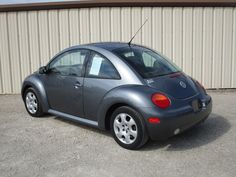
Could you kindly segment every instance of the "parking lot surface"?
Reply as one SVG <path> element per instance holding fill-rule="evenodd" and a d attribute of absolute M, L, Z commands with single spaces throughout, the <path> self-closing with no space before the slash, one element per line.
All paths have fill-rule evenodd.
<path fill-rule="evenodd" d="M 0 95 L 0 177 L 7 177 L 40 176 L 49 177 L 84 177 L 96 176 L 107 177 L 159 177 L 190 177 L 194 176 L 209 177 L 236 177 L 236 91 L 218 92 L 213 92 L 209 92 L 213 99 L 213 112 L 205 122 L 184 133 L 161 142 L 155 142 L 151 141 L 141 149 L 137 151 L 132 151 L 121 148 L 113 139 L 108 132 L 101 131 L 96 129 L 83 126 L 77 123 L 70 122 L 54 116 L 47 116 L 43 118 L 33 118 L 29 116 L 25 109 L 22 101 L 20 95 Z"/>

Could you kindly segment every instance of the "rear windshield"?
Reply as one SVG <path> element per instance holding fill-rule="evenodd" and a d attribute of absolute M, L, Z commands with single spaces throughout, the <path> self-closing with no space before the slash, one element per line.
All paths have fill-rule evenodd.
<path fill-rule="evenodd" d="M 144 78 L 151 78 L 170 74 L 181 71 L 180 70 L 175 64 L 174 64 L 165 57 L 153 51 L 146 48 L 135 46 L 130 46 L 132 47 L 127 47 L 114 50 L 113 52 L 118 56 L 128 62 L 128 64 L 132 67 Z"/>

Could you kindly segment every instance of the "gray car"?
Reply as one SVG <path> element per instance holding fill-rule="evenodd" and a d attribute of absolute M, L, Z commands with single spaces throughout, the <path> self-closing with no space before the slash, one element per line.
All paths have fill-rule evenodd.
<path fill-rule="evenodd" d="M 31 116 L 38 117 L 48 113 L 105 130 L 110 130 L 117 143 L 123 147 L 129 149 L 137 149 L 146 143 L 149 138 L 153 140 L 165 139 L 171 136 L 178 134 L 191 127 L 205 120 L 211 112 L 212 106 L 211 98 L 206 92 L 203 86 L 198 82 L 184 73 L 175 65 L 165 57 L 151 49 L 138 45 L 123 43 L 108 42 L 74 46 L 64 50 L 51 59 L 47 65 L 42 67 L 36 72 L 27 77 L 24 81 L 22 87 L 22 97 L 24 101 L 26 109 Z"/>

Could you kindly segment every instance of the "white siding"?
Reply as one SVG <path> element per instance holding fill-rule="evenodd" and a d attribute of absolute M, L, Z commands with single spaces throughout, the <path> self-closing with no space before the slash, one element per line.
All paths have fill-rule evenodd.
<path fill-rule="evenodd" d="M 13 93 L 12 88 L 12 77 L 10 61 L 9 43 L 8 30 L 8 26 L 7 13 L 0 13 L 0 52 L 1 73 L 2 91 L 2 93 Z"/>
<path fill-rule="evenodd" d="M 121 22 L 121 8 L 117 7 L 118 8 L 111 8 L 111 41 L 120 41 L 121 39 L 121 25 L 122 27 Z"/>
<path fill-rule="evenodd" d="M 163 8 L 163 23 L 160 25 L 162 25 L 163 39 L 163 53 L 167 56 L 172 60 L 173 60 L 172 55 L 173 57 L 173 44 L 172 46 L 173 38 L 173 8 Z"/>
<path fill-rule="evenodd" d="M 91 35 L 91 42 L 97 42 L 101 40 L 100 29 L 100 23 L 101 25 L 100 18 L 100 9 L 96 8 L 94 8 L 90 10 L 90 21 L 91 31 L 90 29 Z"/>
<path fill-rule="evenodd" d="M 25 12 L 0 12 L 0 93 L 20 93 L 21 82 L 27 75 L 38 69 L 40 65 L 44 65 L 58 52 L 72 45 L 103 41 L 119 41 L 128 42 L 146 19 L 149 19 L 143 28 L 137 35 L 133 42 L 150 47 L 164 54 L 172 60 L 188 74 L 197 79 L 207 88 L 236 88 L 236 8 L 224 7 L 197 7 L 193 8 L 189 7 L 116 7 L 112 8 L 91 8 L 31 11 Z"/>
<path fill-rule="evenodd" d="M 79 10 L 77 9 L 70 9 L 69 12 L 69 26 L 70 40 L 70 44 L 71 46 L 76 45 L 80 43 L 80 32 L 79 23 L 80 25 L 79 16 Z"/>
<path fill-rule="evenodd" d="M 232 41 L 233 33 L 233 8 L 225 8 L 224 11 L 224 17 L 223 22 L 224 20 L 223 27 L 223 48 L 222 67 L 222 86 L 223 88 L 227 88 L 231 87 L 232 74 L 231 70 L 232 62 L 232 53 L 233 47 L 232 49 L 233 39 Z M 234 50 L 236 50 L 235 48 Z"/>
<path fill-rule="evenodd" d="M 12 92 L 14 93 L 18 92 L 19 89 L 20 91 L 21 83 L 21 72 L 20 67 L 19 46 L 18 31 L 17 14 L 14 12 L 12 12 L 7 14 L 8 26 L 9 34 L 8 32 L 9 48 L 9 56 L 11 72 L 12 79 L 11 77 L 12 88 Z M 36 60 L 37 62 L 37 59 Z M 4 70 L 3 71 L 4 73 Z"/>
<path fill-rule="evenodd" d="M 193 64 L 192 66 L 193 60 L 193 8 L 184 8 L 183 11 L 183 67 L 182 67 L 184 71 L 190 75 L 192 75 L 193 71 Z"/>
<path fill-rule="evenodd" d="M 49 31 L 48 12 L 46 11 L 39 11 L 38 14 L 39 32 L 39 39 L 40 57 L 40 64 L 42 65 L 46 65 L 50 56 L 49 38 Z"/>
<path fill-rule="evenodd" d="M 110 9 L 108 8 L 101 8 L 100 11 L 100 29 L 97 31 L 101 31 L 101 41 L 111 41 L 111 20 Z"/>
<path fill-rule="evenodd" d="M 182 64 L 183 48 L 183 28 L 182 30 L 183 24 L 183 13 L 182 8 L 174 8 L 173 11 L 173 60 L 178 66 L 182 68 L 183 62 Z"/>
<path fill-rule="evenodd" d="M 58 11 L 56 10 L 50 10 L 48 13 L 49 29 L 49 43 L 50 53 L 50 57 L 53 57 L 59 50 L 60 52 L 59 48 L 60 44 L 59 39 L 59 30 L 58 15 Z"/>
<path fill-rule="evenodd" d="M 152 31 L 152 44 L 154 49 L 160 52 L 163 52 L 163 34 L 162 36 L 163 32 L 162 29 L 163 29 L 161 24 L 163 24 L 163 20 L 162 9 L 164 8 L 153 8 L 152 13 L 152 22 L 151 20 L 153 30 Z M 149 22 L 150 24 L 150 19 Z"/>
<path fill-rule="evenodd" d="M 148 8 L 150 7 L 147 8 L 143 8 L 142 11 L 142 24 L 144 23 L 147 18 L 148 20 L 144 26 L 143 25 L 142 32 L 142 41 L 141 43 L 142 45 L 152 47 L 152 8 Z M 133 36 L 133 33 L 132 34 Z"/>
<path fill-rule="evenodd" d="M 231 69 L 232 73 L 231 76 L 232 74 L 231 87 L 232 87 L 236 88 L 236 8 L 234 8 L 233 23 L 234 24 L 233 27 L 233 33 L 232 40 L 233 38 L 232 53 L 232 65 Z"/>
<path fill-rule="evenodd" d="M 91 31 L 90 14 L 90 9 L 82 9 L 78 10 L 80 11 L 80 25 L 79 23 L 80 29 L 80 33 L 81 41 L 79 41 L 83 44 L 84 43 L 89 43 L 91 41 L 92 37 Z M 99 30 L 101 29 L 97 28 L 98 31 L 101 31 Z M 99 33 L 98 33 L 99 35 L 101 34 Z M 95 33 L 94 35 L 96 35 Z"/>
<path fill-rule="evenodd" d="M 135 34 L 142 24 L 142 8 L 134 8 L 132 9 L 131 20 L 131 30 L 132 36 Z M 135 43 L 141 44 L 142 42 L 141 43 L 142 39 L 142 34 L 140 31 L 133 40 L 134 44 Z"/>
<path fill-rule="evenodd" d="M 215 88 L 222 88 L 222 68 L 223 50 L 223 13 L 224 9 L 222 8 L 215 8 L 214 10 L 213 29 L 213 61 L 212 59 L 213 63 L 212 82 L 212 87 Z"/>
<path fill-rule="evenodd" d="M 123 7 L 125 8 L 121 8 L 121 40 L 124 41 L 128 42 L 130 39 L 132 35 L 131 32 L 131 8 L 127 7 Z"/>
<path fill-rule="evenodd" d="M 68 47 L 69 45 L 70 47 L 70 41 L 69 24 L 69 15 L 68 10 L 60 10 L 59 13 L 59 19 L 58 17 L 59 25 L 59 32 L 60 46 L 60 50 L 62 50 Z"/>
<path fill-rule="evenodd" d="M 205 87 L 210 88 L 212 87 L 212 68 L 213 50 L 213 12 L 213 8 L 206 8 L 208 9 L 204 9 L 203 20 L 203 41 L 202 48 L 203 46 L 202 53 L 203 51 L 202 60 L 202 81 L 203 79 L 202 83 Z"/>

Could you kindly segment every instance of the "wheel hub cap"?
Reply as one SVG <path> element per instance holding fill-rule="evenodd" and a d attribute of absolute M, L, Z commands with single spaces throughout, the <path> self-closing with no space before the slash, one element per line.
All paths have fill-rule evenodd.
<path fill-rule="evenodd" d="M 129 115 L 125 113 L 121 113 L 117 115 L 114 121 L 113 126 L 116 137 L 123 143 L 126 144 L 131 144 L 136 140 L 138 131 L 137 128 L 137 126 L 133 118 Z"/>
<path fill-rule="evenodd" d="M 32 92 L 28 92 L 26 95 L 26 105 L 27 109 L 31 114 L 35 114 L 37 112 L 38 106 L 37 99 L 34 93 Z"/>

